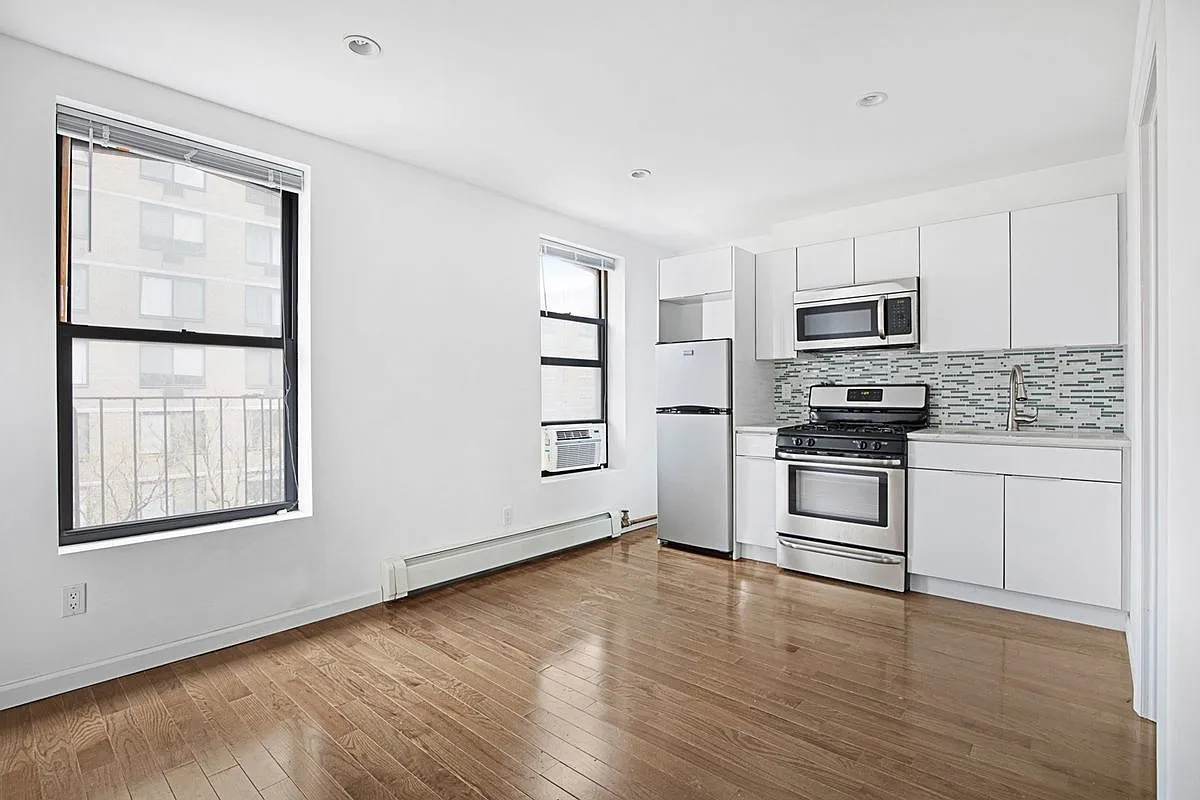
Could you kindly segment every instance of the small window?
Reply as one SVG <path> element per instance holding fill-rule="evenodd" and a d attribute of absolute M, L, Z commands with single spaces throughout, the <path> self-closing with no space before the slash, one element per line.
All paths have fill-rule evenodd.
<path fill-rule="evenodd" d="M 206 223 L 204 214 L 148 203 L 141 203 L 141 229 L 140 242 L 142 248 L 160 250 L 167 254 L 178 256 L 200 256 L 205 254 Z"/>
<path fill-rule="evenodd" d="M 140 385 L 147 388 L 168 387 L 196 387 L 203 386 L 205 382 L 205 353 L 203 348 L 195 347 L 143 345 L 140 352 Z"/>
<path fill-rule="evenodd" d="M 279 270 L 282 258 L 281 247 L 282 243 L 279 229 L 248 223 L 246 227 L 245 252 L 245 259 L 248 264 L 262 266 L 271 270 Z"/>
<path fill-rule="evenodd" d="M 281 310 L 280 295 L 278 290 L 264 287 L 252 286 L 247 286 L 245 292 L 245 302 L 246 324 L 250 326 L 265 327 L 275 327 L 281 324 Z"/>
<path fill-rule="evenodd" d="M 172 277 L 166 277 L 143 274 L 141 280 L 141 316 L 148 317 L 198 321 L 204 319 L 204 307 L 205 283 L 200 280 Z"/>
<path fill-rule="evenodd" d="M 613 263 L 609 257 L 544 240 L 541 246 L 541 340 L 542 424 L 604 422 L 606 418 L 606 342 L 607 270 Z"/>

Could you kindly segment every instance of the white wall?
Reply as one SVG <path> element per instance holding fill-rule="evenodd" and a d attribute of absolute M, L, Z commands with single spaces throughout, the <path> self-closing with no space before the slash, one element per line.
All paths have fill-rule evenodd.
<path fill-rule="evenodd" d="M 895 230 L 1086 197 L 1125 192 L 1125 158 L 1119 154 L 924 193 L 865 205 L 816 214 L 775 224 L 769 234 L 737 241 L 733 243 L 755 253 Z"/>
<path fill-rule="evenodd" d="M 297 610 L 309 618 L 377 598 L 382 558 L 502 534 L 502 506 L 513 506 L 515 531 L 623 507 L 638 516 L 656 511 L 652 390 L 657 248 L 468 185 L 0 37 L 0 107 L 4 107 L 5 157 L 0 162 L 0 377 L 0 708 L 42 693 L 41 677 Z M 314 517 L 238 530 L 60 556 L 56 538 L 54 105 L 58 94 L 311 165 L 311 307 Z M 613 366 L 614 421 L 624 430 L 610 471 L 544 483 L 539 476 L 540 399 L 537 247 L 542 233 L 623 256 L 623 269 L 612 285 L 615 340 L 625 339 L 627 359 Z M 88 609 L 84 616 L 60 619 L 61 586 L 87 581 Z M 53 688 L 87 680 L 61 676 Z"/>
<path fill-rule="evenodd" d="M 1200 6 L 1193 0 L 1142 0 L 1143 34 L 1138 66 L 1146 62 L 1146 49 L 1154 51 L 1157 61 L 1160 176 L 1160 266 L 1165 352 L 1159 353 L 1165 393 L 1158 445 L 1166 455 L 1162 474 L 1165 512 L 1160 518 L 1158 565 L 1158 796 L 1178 800 L 1200 797 L 1200 584 L 1195 573 L 1200 562 L 1200 535 L 1195 505 L 1196 482 L 1200 477 L 1194 451 L 1200 440 L 1200 415 L 1197 411 L 1200 394 L 1200 367 L 1195 344 L 1200 335 L 1200 315 L 1196 314 L 1195 300 L 1200 294 L 1200 128 Z M 1130 186 L 1136 186 L 1137 163 L 1131 138 Z M 1130 132 L 1136 131 L 1138 109 L 1131 107 Z"/>

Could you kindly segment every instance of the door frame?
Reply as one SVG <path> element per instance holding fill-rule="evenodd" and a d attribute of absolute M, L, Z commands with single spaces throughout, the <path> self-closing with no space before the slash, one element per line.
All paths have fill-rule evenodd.
<path fill-rule="evenodd" d="M 1165 355 L 1164 284 L 1160 267 L 1160 249 L 1162 226 L 1160 136 L 1158 117 L 1160 95 L 1157 43 L 1148 36 L 1143 59 L 1138 65 L 1132 108 L 1132 170 L 1127 207 L 1130 265 L 1127 338 L 1130 358 L 1128 374 L 1129 430 L 1131 440 L 1129 574 L 1128 600 L 1130 612 L 1127 635 L 1133 684 L 1133 710 L 1152 721 L 1158 717 L 1162 659 L 1162 591 L 1161 527 L 1165 512 L 1165 450 L 1162 446 L 1161 427 L 1165 414 L 1163 359 Z"/>

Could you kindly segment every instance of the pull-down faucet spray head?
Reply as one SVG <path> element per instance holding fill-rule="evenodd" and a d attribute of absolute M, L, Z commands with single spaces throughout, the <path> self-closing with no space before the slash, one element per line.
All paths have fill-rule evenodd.
<path fill-rule="evenodd" d="M 1022 369 L 1019 365 L 1013 365 L 1010 374 L 1010 384 L 1012 385 L 1015 395 L 1015 399 L 1019 401 L 1028 401 L 1027 392 Z"/>

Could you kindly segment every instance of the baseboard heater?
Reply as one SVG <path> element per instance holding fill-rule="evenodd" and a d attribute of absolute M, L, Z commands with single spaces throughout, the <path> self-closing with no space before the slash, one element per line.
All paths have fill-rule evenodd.
<path fill-rule="evenodd" d="M 605 513 L 579 520 L 424 554 L 386 559 L 382 567 L 382 595 L 384 601 L 399 599 L 415 591 L 429 588 L 519 563 L 601 539 L 618 536 L 620 532 L 616 514 Z"/>

